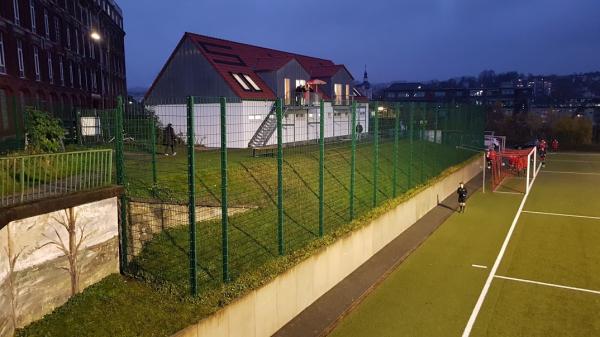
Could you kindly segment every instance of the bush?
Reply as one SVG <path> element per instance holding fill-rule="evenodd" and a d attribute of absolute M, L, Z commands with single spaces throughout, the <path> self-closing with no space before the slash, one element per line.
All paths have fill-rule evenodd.
<path fill-rule="evenodd" d="M 62 126 L 60 120 L 49 115 L 47 112 L 28 107 L 26 108 L 25 131 L 27 135 L 27 145 L 26 150 L 35 153 L 49 153 L 62 151 L 64 148 L 63 140 L 65 136 L 65 131 Z"/>
<path fill-rule="evenodd" d="M 569 117 L 564 117 L 559 119 L 554 123 L 552 131 L 557 137 L 560 142 L 566 145 L 577 145 L 590 144 L 592 139 L 592 131 L 593 129 L 591 120 L 586 118 L 578 117 L 573 118 Z"/>

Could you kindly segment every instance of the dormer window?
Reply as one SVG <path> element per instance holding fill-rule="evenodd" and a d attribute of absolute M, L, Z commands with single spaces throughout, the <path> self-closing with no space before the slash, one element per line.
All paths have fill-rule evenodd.
<path fill-rule="evenodd" d="M 246 91 L 254 91 L 259 92 L 263 90 L 252 80 L 252 79 L 249 75 L 241 73 L 231 73 L 232 76 L 241 87 Z"/>

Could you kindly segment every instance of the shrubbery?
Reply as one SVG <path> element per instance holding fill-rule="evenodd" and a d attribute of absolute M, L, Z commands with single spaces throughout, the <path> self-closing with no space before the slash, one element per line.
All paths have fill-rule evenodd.
<path fill-rule="evenodd" d="M 30 107 L 26 109 L 25 127 L 25 131 L 27 135 L 27 142 L 26 151 L 33 153 L 49 153 L 58 152 L 64 150 L 64 145 L 63 140 L 65 136 L 65 131 L 63 128 L 59 119 L 53 117 L 46 112 Z"/>
<path fill-rule="evenodd" d="M 569 145 L 579 145 L 590 144 L 592 140 L 593 128 L 591 120 L 579 117 L 572 118 L 568 117 L 564 117 L 559 119 L 553 124 L 552 129 L 553 133 L 560 142 Z"/>
<path fill-rule="evenodd" d="M 592 143 L 593 129 L 593 125 L 591 120 L 582 115 L 559 117 L 554 114 L 549 113 L 544 120 L 539 115 L 531 113 L 527 114 L 519 114 L 507 116 L 502 114 L 498 107 L 487 112 L 487 126 L 488 130 L 495 131 L 497 135 L 506 136 L 510 143 L 518 145 L 533 141 L 534 139 L 545 138 L 549 141 L 555 138 L 563 145 L 578 146 Z"/>

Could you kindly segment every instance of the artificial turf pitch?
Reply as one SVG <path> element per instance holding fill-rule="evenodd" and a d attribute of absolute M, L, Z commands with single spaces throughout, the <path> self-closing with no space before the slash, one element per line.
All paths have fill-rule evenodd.
<path fill-rule="evenodd" d="M 600 154 L 549 154 L 546 167 L 541 170 L 525 203 L 487 292 L 482 291 L 509 231 L 524 195 L 500 193 L 476 193 L 469 199 L 466 214 L 454 214 L 371 294 L 337 326 L 330 336 L 496 336 L 600 336 L 600 209 L 597 194 L 600 183 Z M 475 320 L 471 330 L 465 328 L 472 314 Z M 482 296 L 482 306 L 477 311 L 474 306 Z"/>

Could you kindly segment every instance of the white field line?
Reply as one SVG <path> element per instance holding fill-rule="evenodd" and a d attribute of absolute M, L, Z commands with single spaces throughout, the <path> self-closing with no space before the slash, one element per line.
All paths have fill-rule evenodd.
<path fill-rule="evenodd" d="M 590 153 L 572 152 L 550 152 L 546 154 L 549 155 L 562 155 L 581 156 L 600 156 L 600 154 L 596 153 Z"/>
<path fill-rule="evenodd" d="M 525 193 L 518 210 L 515 216 L 508 232 L 497 257 L 485 283 L 483 288 L 472 312 L 465 328 L 461 337 L 469 337 L 475 322 L 482 307 L 483 303 L 498 269 L 506 250 L 521 214 L 524 206 L 530 193 Z M 541 168 L 541 164 L 537 169 L 534 177 L 531 183 L 532 187 L 536 179 Z"/>
<path fill-rule="evenodd" d="M 482 269 L 487 269 L 488 267 L 486 266 L 474 264 L 472 264 L 472 267 Z"/>
<path fill-rule="evenodd" d="M 496 188 L 496 189 L 493 190 L 493 192 L 497 192 L 496 191 L 502 184 L 506 178 L 505 176 L 501 181 Z"/>
<path fill-rule="evenodd" d="M 493 277 L 500 279 L 508 280 L 525 283 L 540 285 L 546 286 L 577 291 L 590 293 L 600 295 L 600 291 L 581 288 L 571 287 L 567 286 L 548 283 L 530 280 L 515 278 L 497 275 Z"/>
<path fill-rule="evenodd" d="M 547 173 L 562 174 L 584 175 L 600 175 L 600 173 L 592 172 L 581 172 L 563 171 L 559 171 L 545 170 L 541 172 L 543 173 Z"/>
<path fill-rule="evenodd" d="M 522 195 L 525 193 L 516 192 L 500 191 L 496 191 L 498 190 L 494 191 L 494 193 L 508 194 L 515 195 Z"/>
<path fill-rule="evenodd" d="M 596 163 L 600 164 L 600 161 L 592 161 L 574 160 L 566 160 L 552 159 L 548 161 L 551 162 L 561 162 L 578 163 Z"/>
<path fill-rule="evenodd" d="M 552 213 L 548 212 L 528 211 L 522 211 L 522 213 L 533 214 L 543 215 L 547 215 L 565 217 L 581 218 L 588 219 L 600 220 L 600 217 L 593 216 L 575 215 L 570 214 Z"/>

